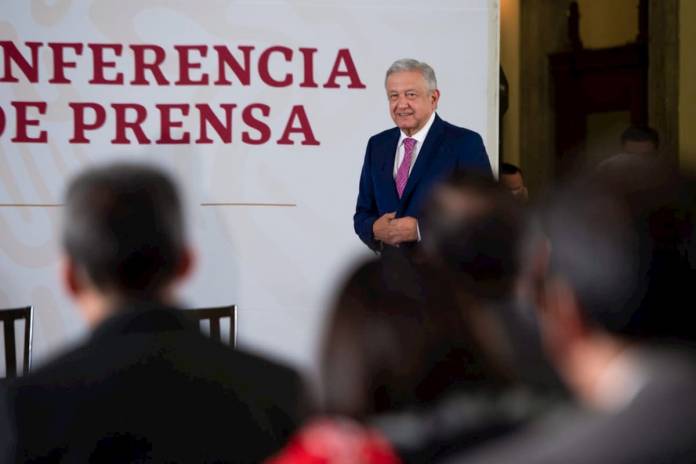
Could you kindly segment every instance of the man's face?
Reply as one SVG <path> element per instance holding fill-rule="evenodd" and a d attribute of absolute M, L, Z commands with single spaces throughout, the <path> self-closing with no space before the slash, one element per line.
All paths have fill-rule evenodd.
<path fill-rule="evenodd" d="M 513 174 L 501 174 L 501 182 L 505 188 L 509 191 L 519 200 L 523 202 L 526 202 L 528 198 L 528 194 L 527 189 L 524 184 L 523 179 L 520 173 L 521 172 L 517 172 Z"/>
<path fill-rule="evenodd" d="M 626 140 L 622 147 L 622 151 L 627 154 L 646 155 L 654 155 L 658 152 L 652 141 L 647 140 L 643 141 L 630 140 Z"/>
<path fill-rule="evenodd" d="M 386 87 L 391 117 L 395 123 L 406 135 L 410 136 L 419 131 L 426 123 L 436 108 L 439 97 L 439 90 L 429 90 L 425 79 L 419 71 L 402 71 L 390 75 L 386 82 Z"/>

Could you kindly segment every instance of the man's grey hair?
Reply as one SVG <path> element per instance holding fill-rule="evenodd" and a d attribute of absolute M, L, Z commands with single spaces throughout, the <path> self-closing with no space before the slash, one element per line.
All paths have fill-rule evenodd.
<path fill-rule="evenodd" d="M 437 90 L 437 82 L 434 70 L 431 66 L 424 62 L 421 62 L 417 60 L 408 58 L 396 60 L 388 69 L 385 78 L 385 85 L 386 87 L 386 82 L 390 75 L 395 73 L 409 71 L 419 71 L 426 81 L 429 91 Z"/>

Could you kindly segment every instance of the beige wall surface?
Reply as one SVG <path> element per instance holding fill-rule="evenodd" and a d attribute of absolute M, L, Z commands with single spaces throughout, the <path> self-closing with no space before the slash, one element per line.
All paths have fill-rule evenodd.
<path fill-rule="evenodd" d="M 634 41 L 638 33 L 638 8 L 639 0 L 578 0 L 580 15 L 580 34 L 585 48 L 602 48 L 622 45 Z"/>
<path fill-rule="evenodd" d="M 696 28 L 691 27 L 696 21 L 696 0 L 680 0 L 679 5 L 679 80 L 678 115 L 680 163 L 696 171 L 696 52 Z M 501 62 L 509 82 L 510 94 L 509 107 L 503 122 L 504 145 L 501 159 L 520 165 L 520 46 L 520 11 L 524 6 L 524 0 L 500 0 L 500 18 Z M 581 37 L 586 48 L 598 48 L 622 45 L 634 41 L 638 33 L 638 8 L 639 0 L 579 0 Z"/>
<path fill-rule="evenodd" d="M 696 19 L 696 0 L 682 0 L 680 6 L 680 74 L 679 97 L 679 129 L 680 151 L 680 163 L 696 171 L 696 55 L 694 51 L 696 47 L 696 28 L 692 27 Z"/>

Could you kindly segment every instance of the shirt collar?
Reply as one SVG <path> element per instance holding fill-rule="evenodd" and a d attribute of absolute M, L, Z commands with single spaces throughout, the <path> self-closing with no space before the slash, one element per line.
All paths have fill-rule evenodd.
<path fill-rule="evenodd" d="M 109 337 L 137 333 L 148 333 L 169 331 L 190 330 L 195 327 L 194 323 L 186 317 L 183 311 L 154 301 L 140 300 L 133 299 L 122 303 L 114 308 L 113 314 L 108 317 L 98 325 L 92 333 L 93 338 Z"/>
<path fill-rule="evenodd" d="M 404 139 L 409 138 L 416 139 L 418 146 L 422 146 L 423 143 L 428 133 L 428 132 L 434 121 L 436 113 L 435 114 L 434 110 L 430 117 L 426 123 L 419 131 L 414 134 L 410 136 L 406 135 L 401 129 L 400 136 L 398 146 L 400 146 Z"/>

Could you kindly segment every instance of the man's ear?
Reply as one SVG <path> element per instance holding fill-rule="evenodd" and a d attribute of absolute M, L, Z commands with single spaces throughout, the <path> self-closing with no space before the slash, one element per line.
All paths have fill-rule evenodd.
<path fill-rule="evenodd" d="M 192 272 L 194 268 L 195 264 L 195 254 L 193 250 L 188 247 L 184 247 L 175 274 L 174 278 L 179 281 L 183 280 L 188 277 Z"/>
<path fill-rule="evenodd" d="M 73 259 L 68 256 L 64 255 L 61 260 L 60 269 L 61 279 L 64 287 L 72 299 L 75 298 L 84 290 L 84 284 L 80 278 L 80 273 L 76 264 Z"/>
<path fill-rule="evenodd" d="M 436 89 L 431 92 L 431 97 L 433 105 L 434 108 L 437 109 L 437 106 L 439 101 L 440 95 L 440 91 L 437 89 Z"/>
<path fill-rule="evenodd" d="M 551 277 L 544 282 L 543 297 L 539 299 L 538 318 L 542 337 L 548 353 L 552 356 L 562 355 L 577 341 L 586 333 L 586 327 L 581 313 L 581 309 L 576 294 L 566 280 L 558 277 Z"/>

